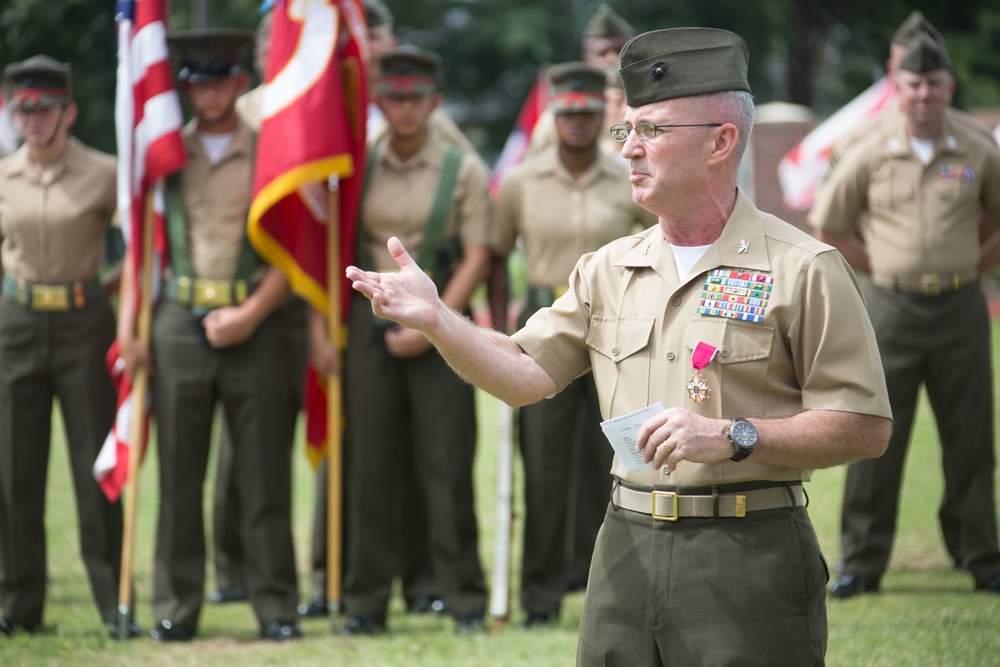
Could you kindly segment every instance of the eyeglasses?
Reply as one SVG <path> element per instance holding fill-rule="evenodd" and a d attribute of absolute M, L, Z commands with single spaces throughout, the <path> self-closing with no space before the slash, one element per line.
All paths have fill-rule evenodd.
<path fill-rule="evenodd" d="M 627 139 L 630 132 L 634 129 L 639 139 L 644 141 L 652 139 L 662 130 L 669 130 L 674 128 L 691 127 L 718 127 L 723 125 L 719 123 L 699 124 L 681 124 L 657 125 L 648 121 L 641 121 L 633 127 L 625 124 L 618 124 L 614 125 L 610 128 L 610 132 L 614 140 L 619 143 L 624 143 Z"/>

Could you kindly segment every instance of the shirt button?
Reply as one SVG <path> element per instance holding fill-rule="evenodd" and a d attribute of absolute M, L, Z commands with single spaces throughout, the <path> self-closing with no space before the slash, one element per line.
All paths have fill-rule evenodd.
<path fill-rule="evenodd" d="M 666 358 L 670 361 L 672 361 L 675 359 L 675 355 L 673 352 L 669 352 L 666 354 Z"/>
<path fill-rule="evenodd" d="M 681 300 L 679 297 L 675 297 L 672 301 L 672 305 L 678 308 L 681 304 Z"/>
<path fill-rule="evenodd" d="M 612 355 L 617 357 L 620 353 L 620 349 L 617 345 L 612 348 Z"/>
<path fill-rule="evenodd" d="M 724 358 L 728 357 L 728 351 L 726 348 L 722 348 L 720 351 L 720 355 Z"/>

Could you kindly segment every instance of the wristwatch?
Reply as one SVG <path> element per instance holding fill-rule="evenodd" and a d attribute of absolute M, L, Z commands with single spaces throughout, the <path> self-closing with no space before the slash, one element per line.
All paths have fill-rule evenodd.
<path fill-rule="evenodd" d="M 730 425 L 724 432 L 727 438 L 733 446 L 736 453 L 729 459 L 735 462 L 742 461 L 752 454 L 758 441 L 758 432 L 752 423 L 742 418 L 737 418 L 732 420 Z"/>

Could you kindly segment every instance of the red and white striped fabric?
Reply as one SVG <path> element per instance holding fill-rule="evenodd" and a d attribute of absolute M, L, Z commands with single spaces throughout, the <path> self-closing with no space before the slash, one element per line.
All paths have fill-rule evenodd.
<path fill-rule="evenodd" d="M 19 144 L 18 136 L 11 119 L 10 106 L 5 103 L 7 95 L 4 87 L 0 85 L 0 156 L 12 153 L 18 148 Z"/>
<path fill-rule="evenodd" d="M 116 101 L 116 130 L 118 146 L 118 198 L 119 214 L 128 250 L 125 259 L 137 268 L 132 275 L 140 276 L 144 217 L 147 197 L 153 196 L 155 265 L 158 269 L 166 259 L 167 244 L 163 216 L 163 179 L 183 166 L 187 158 L 181 133 L 182 119 L 179 99 L 174 85 L 167 43 L 167 0 L 119 0 L 117 7 L 118 43 L 118 63 Z M 119 389 L 119 410 L 114 427 L 103 447 L 92 472 L 112 502 L 119 497 L 127 475 L 131 416 L 130 383 L 123 377 Z M 109 368 L 123 375 L 116 347 L 109 350 Z M 153 299 L 158 292 L 160 270 L 155 270 Z M 142 291 L 136 288 L 137 300 Z"/>
<path fill-rule="evenodd" d="M 519 114 L 514 127 L 505 144 L 494 168 L 490 183 L 490 191 L 495 197 L 498 192 L 505 173 L 509 168 L 518 164 L 523 160 L 529 146 L 532 132 L 548 103 L 549 91 L 548 77 L 541 75 L 532 86 Z"/>
<path fill-rule="evenodd" d="M 816 192 L 826 173 L 834 144 L 848 130 L 860 122 L 885 110 L 896 98 L 895 84 L 885 76 L 870 87 L 815 128 L 785 155 L 777 166 L 779 181 L 785 205 L 794 210 L 807 210 L 811 208 Z"/>

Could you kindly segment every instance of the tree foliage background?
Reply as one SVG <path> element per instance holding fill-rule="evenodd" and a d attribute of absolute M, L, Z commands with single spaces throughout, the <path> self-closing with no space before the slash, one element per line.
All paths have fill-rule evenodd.
<path fill-rule="evenodd" d="M 959 82 L 958 106 L 1000 106 L 1000 9 L 993 0 L 970 0 L 960 3 L 848 0 L 757 0 L 748 3 L 729 0 L 607 0 L 610 5 L 639 31 L 697 25 L 729 29 L 743 36 L 750 48 L 750 82 L 758 102 L 784 101 L 812 106 L 822 117 L 834 111 L 882 75 L 889 37 L 910 11 L 918 8 L 945 35 Z M 542 65 L 580 58 L 580 33 L 600 1 L 587 0 L 386 0 L 394 15 L 399 40 L 435 50 L 444 57 L 443 89 L 448 109 L 490 160 L 499 152 L 527 92 Z M 0 66 L 40 53 L 74 64 L 75 94 L 82 110 L 75 133 L 86 142 L 107 151 L 114 152 L 113 114 L 115 66 L 114 0 L 4 0 L 0 9 Z M 258 0 L 173 0 L 170 27 L 177 29 L 201 26 L 254 28 L 259 21 Z"/>

